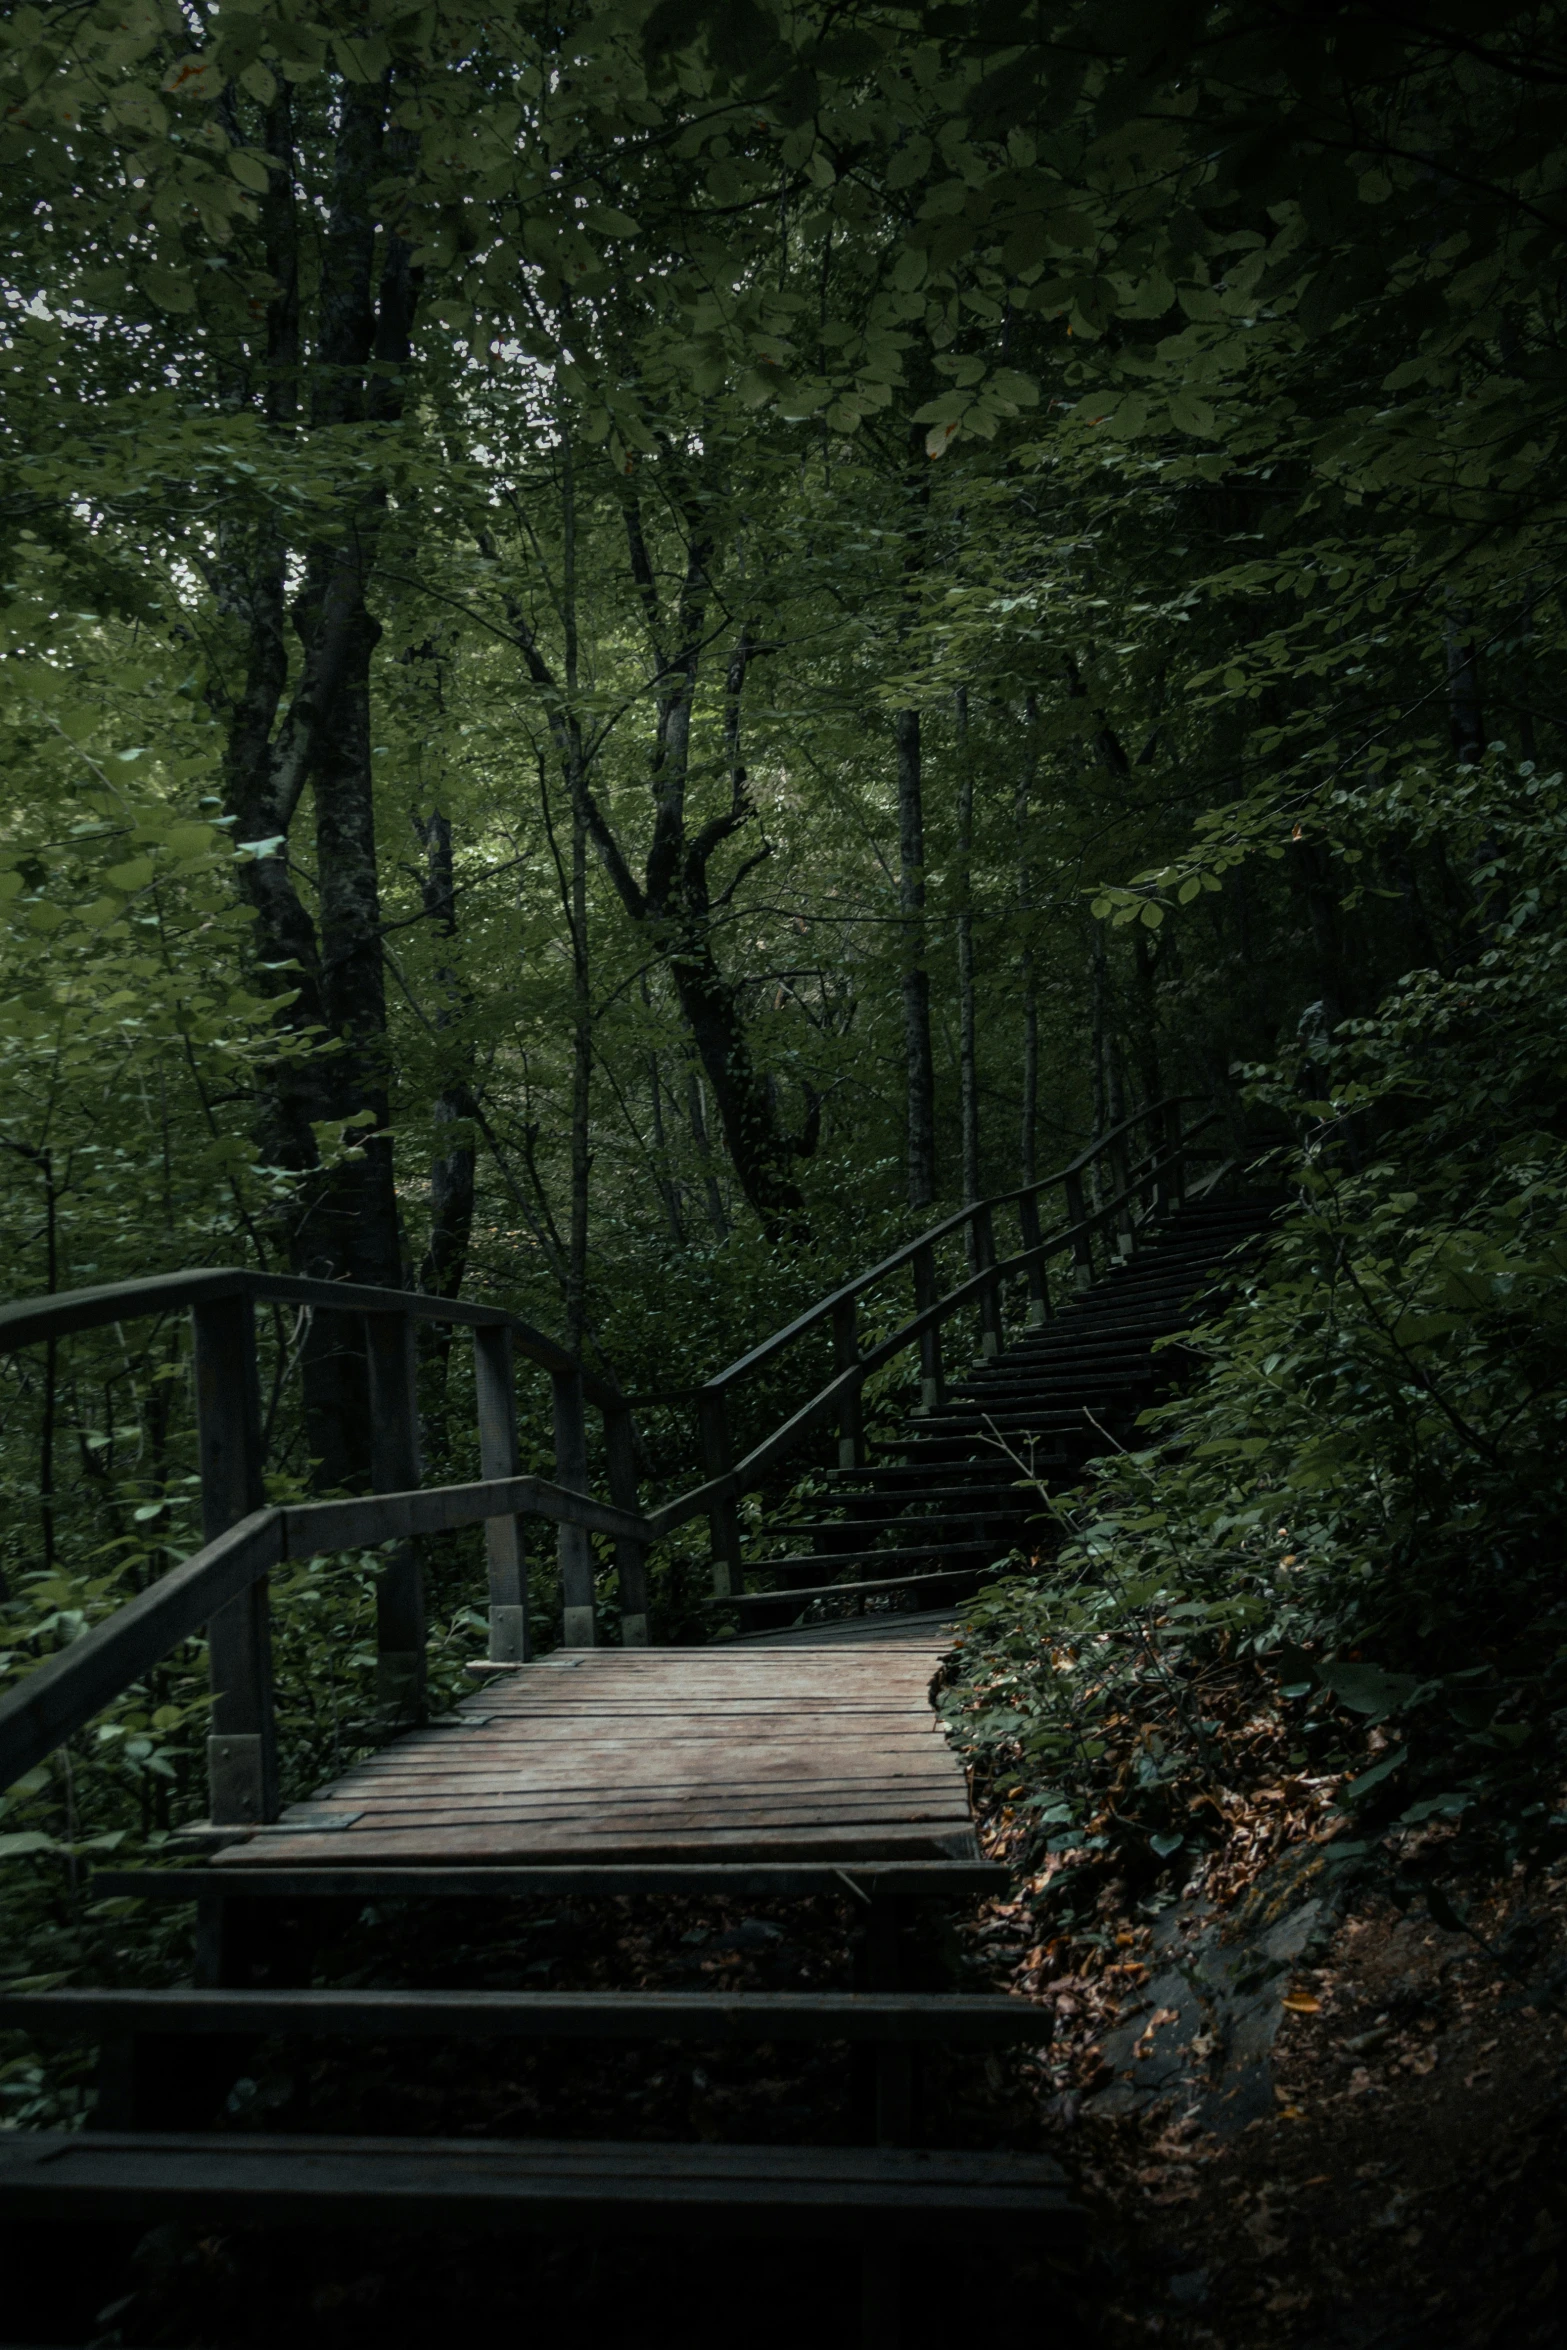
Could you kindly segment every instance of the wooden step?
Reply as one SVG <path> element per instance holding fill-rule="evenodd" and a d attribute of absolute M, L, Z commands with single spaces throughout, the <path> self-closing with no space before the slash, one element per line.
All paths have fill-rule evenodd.
<path fill-rule="evenodd" d="M 1053 2009 L 1003 1994 L 648 1992 L 171 1989 L 158 1991 L 71 1989 L 0 1996 L 0 2028 L 46 2037 L 100 2040 L 134 2034 L 521 2039 L 540 2038 L 925 2042 L 991 2046 L 1052 2036 Z"/>
<path fill-rule="evenodd" d="M 791 1537 L 812 1537 L 885 1531 L 915 1533 L 928 1530 L 931 1526 L 948 1523 L 958 1526 L 970 1526 L 991 1519 L 1011 1519 L 1037 1506 L 1037 1499 L 1018 1497 L 1006 1511 L 986 1509 L 932 1512 L 927 1515 L 910 1514 L 815 1522 L 801 1521 L 767 1530 L 770 1534 Z M 912 1496 L 911 1502 L 924 1496 Z"/>
<path fill-rule="evenodd" d="M 896 1545 L 888 1548 L 746 1559 L 743 1572 L 750 1573 L 818 1572 L 828 1567 L 891 1563 L 900 1558 L 917 1559 L 947 1558 L 972 1552 L 994 1555 L 996 1542 L 988 1540 L 971 1540 L 919 1546 Z"/>
<path fill-rule="evenodd" d="M 728 1597 L 703 1603 L 708 1610 L 788 1602 L 798 1606 L 818 1600 L 918 1590 L 933 1586 L 947 1586 L 956 1580 L 980 1576 L 990 1571 L 990 1565 L 1002 1565 L 1006 1562 L 992 1560 L 988 1566 L 974 1565 L 881 1580 L 828 1584 L 813 1588 L 790 1588 L 780 1591 L 733 1593 Z"/>
<path fill-rule="evenodd" d="M 451 2222 L 591 2233 L 615 2241 L 632 2232 L 663 2236 L 679 2225 L 703 2237 L 720 2217 L 746 2232 L 858 2239 L 866 2229 L 919 2239 L 933 2225 L 1031 2235 L 1038 2229 L 1075 2230 L 1079 2223 L 1056 2165 L 1046 2157 L 889 2148 L 842 2149 L 494 2140 L 0 2131 L 0 2221 L 16 2226 L 61 2219 L 80 2225 L 148 2225 L 173 2219 L 200 2225 L 426 2226 Z"/>
<path fill-rule="evenodd" d="M 970 1858 L 858 1859 L 851 1854 L 832 1860 L 657 1862 L 511 1865 L 503 1862 L 454 1865 L 313 1861 L 306 1865 L 174 1866 L 95 1870 L 90 1881 L 93 1898 L 136 1898 L 179 1903 L 228 1898 L 346 1900 L 608 1898 L 630 1895 L 675 1894 L 701 1897 L 796 1898 L 860 1890 L 877 1899 L 976 1898 L 1001 1894 L 1010 1880 L 1003 1865 Z M 235 1843 L 245 1842 L 251 1831 L 235 1830 Z"/>

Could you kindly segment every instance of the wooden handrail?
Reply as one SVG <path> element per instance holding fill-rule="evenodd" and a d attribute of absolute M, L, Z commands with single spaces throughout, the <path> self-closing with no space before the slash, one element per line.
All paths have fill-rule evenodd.
<path fill-rule="evenodd" d="M 335 1549 L 364 1548 L 521 1513 L 643 1543 L 653 1538 L 648 1520 L 535 1478 L 507 1479 L 262 1509 L 231 1527 L 110 1616 L 39 1664 L 0 1701 L 0 1788 L 14 1782 L 183 1641 L 195 1636 L 215 1614 L 286 1559 L 310 1558 Z"/>
<path fill-rule="evenodd" d="M 856 1363 L 839 1372 L 731 1468 L 688 1493 L 647 1513 L 651 1539 L 662 1539 L 687 1521 L 752 1488 L 875 1371 L 929 1330 L 940 1326 L 990 1287 L 1070 1248 L 1111 1222 L 1134 1197 L 1160 1162 L 1185 1152 L 1189 1144 L 1217 1120 L 1219 1113 L 1211 1112 L 1187 1130 L 1176 1150 L 1156 1149 L 1130 1168 L 1125 1186 L 1088 1215 L 1043 1236 L 1039 1242 L 974 1273 L 865 1351 Z"/>
<path fill-rule="evenodd" d="M 988 1212 L 1041 1192 L 1079 1173 L 1137 1126 L 1200 1097 L 1172 1095 L 1119 1123 L 1064 1167 L 1021 1186 L 965 1205 L 899 1248 L 864 1273 L 834 1291 L 703 1383 L 705 1391 L 728 1388 L 831 1316 L 835 1308 L 862 1295 L 892 1273 L 909 1264 L 921 1249 L 930 1247 Z M 1190 1130 L 1194 1135 L 1209 1119 Z"/>
<path fill-rule="evenodd" d="M 346 1313 L 400 1315 L 431 1322 L 511 1331 L 515 1350 L 553 1374 L 579 1375 L 586 1399 L 601 1409 L 617 1409 L 625 1403 L 620 1391 L 588 1370 L 559 1343 L 506 1309 L 416 1292 L 274 1274 L 245 1268 L 222 1267 L 154 1276 L 0 1306 L 0 1355 L 56 1337 L 157 1313 L 187 1309 L 233 1297 L 296 1304 Z"/>

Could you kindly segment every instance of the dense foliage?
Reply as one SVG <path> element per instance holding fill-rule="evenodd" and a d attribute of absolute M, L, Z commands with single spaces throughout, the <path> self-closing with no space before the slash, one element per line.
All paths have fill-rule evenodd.
<path fill-rule="evenodd" d="M 564 1335 L 633 1394 L 688 1385 L 942 1205 L 1060 1161 L 1143 1099 L 1200 1092 L 1294 1202 L 1270 1260 L 1203 1336 L 1191 1394 L 1079 1496 L 1051 1579 L 978 1611 L 975 1737 L 1032 1786 L 1061 1851 L 1188 1867 L 1207 1789 L 1202 1675 L 1284 1663 L 1306 1760 L 1351 1768 L 1350 1706 L 1382 1757 L 1345 1799 L 1368 1821 L 1491 1818 L 1533 1850 L 1555 1804 L 1562 1374 L 1561 608 L 1564 38 L 1555 6 L 834 6 L 586 0 L 576 9 L 49 0 L 0 27 L 6 267 L 0 341 L 0 719 L 11 786 L 0 836 L 0 1248 L 13 1297 L 194 1263 L 239 1262 L 500 1299 Z M 2 1687 L 195 1543 L 188 1348 L 181 1329 L 143 1322 L 5 1362 Z M 202 1659 L 189 1654 L 5 1799 L 15 1967 L 67 1969 L 121 1926 L 78 1891 L 93 1840 L 156 1837 L 197 1807 Z M 370 1559 L 313 1562 L 276 1595 L 292 1784 L 373 1735 Z M 302 1316 L 264 1332 L 274 1491 L 361 1482 L 367 1393 Z M 431 1466 L 459 1476 L 472 1460 L 462 1351 L 433 1344 L 421 1394 Z M 456 1542 L 431 1562 L 437 1642 L 454 1669 L 472 1629 L 474 1554 Z M 656 1407 L 645 1420 L 653 1484 L 690 1474 L 691 1429 Z M 657 1569 L 664 1631 L 688 1629 L 696 1551 L 672 1545 Z M 1104 1725 L 1142 1704 L 1166 1723 L 1136 1761 Z M 524 1396 L 524 1443 L 549 1458 L 544 1394 Z"/>

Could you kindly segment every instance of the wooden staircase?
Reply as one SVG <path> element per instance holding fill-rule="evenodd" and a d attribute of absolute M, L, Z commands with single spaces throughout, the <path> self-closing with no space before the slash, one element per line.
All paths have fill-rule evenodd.
<path fill-rule="evenodd" d="M 1117 1444 L 1133 1443 L 1136 1417 L 1177 1379 L 1186 1359 L 1179 1348 L 1154 1349 L 1212 1310 L 1216 1295 L 1266 1234 L 1277 1202 L 1239 1190 L 1188 1202 L 1139 1235 L 1139 1245 L 1039 1325 L 1025 1329 L 948 1389 L 907 1414 L 895 1436 L 862 1441 L 865 1460 L 808 1479 L 767 1529 L 766 1541 L 788 1546 L 779 1556 L 757 1551 L 745 1561 L 743 1588 L 727 1602 L 749 1631 L 939 1604 L 1009 1561 L 1026 1560 L 1051 1545 L 1034 1480 L 1058 1490 L 1074 1484 L 1087 1460 Z"/>
<path fill-rule="evenodd" d="M 1056 1173 L 959 1210 L 719 1372 L 695 1395 L 702 1481 L 651 1507 L 638 1493 L 633 1403 L 516 1316 L 492 1306 L 234 1269 L 200 1269 L 0 1307 L 0 1349 L 84 1343 L 134 1317 L 189 1311 L 204 1538 L 199 1550 L 0 1693 L 0 1786 L 32 1770 L 184 1641 L 206 1636 L 211 1677 L 210 1811 L 175 1864 L 96 1872 L 95 1894 L 186 1906 L 194 1922 L 194 1981 L 157 1991 L 69 1986 L 0 1997 L 0 2028 L 95 2041 L 101 2054 L 96 2128 L 0 2134 L 0 2226 L 419 2222 L 603 2235 L 849 2237 L 864 2249 L 864 2343 L 888 2350 L 899 2338 L 898 2266 L 928 2260 L 941 2235 L 1070 2246 L 1082 2227 L 1046 2157 L 922 2147 L 916 2051 L 933 2040 L 979 2049 L 1043 2038 L 1049 2015 L 1025 1999 L 913 1991 L 901 1974 L 913 1906 L 1001 1893 L 1006 1873 L 980 1857 L 963 1778 L 928 1702 L 947 1627 L 927 1609 L 1036 1543 L 1036 1498 L 1018 1467 L 1067 1483 L 1108 1439 L 1124 1438 L 1165 1372 L 1153 1344 L 1191 1321 L 1200 1291 L 1263 1231 L 1268 1203 L 1223 1189 L 1216 1157 L 1173 1100 L 1149 1106 Z M 260 2040 L 822 2042 L 863 2051 L 865 2147 L 823 2147 L 344 2136 L 224 2127 L 226 2093 Z M 551 1901 L 563 1896 L 847 1897 L 861 1934 L 854 1991 L 550 1993 L 520 1982 L 480 1994 L 437 1979 L 397 1990 L 315 1981 L 316 1926 L 333 1905 Z M 388 1744 L 303 1801 L 285 1807 L 273 1713 L 269 1573 L 287 1560 L 384 1544 L 376 1629 Z M 377 1433 L 370 1494 L 274 1507 L 265 1503 L 256 1304 L 360 1322 Z M 426 1721 L 420 1538 L 464 1526 L 484 1527 L 490 1632 L 478 1693 L 439 1723 Z M 420 1321 L 469 1327 L 473 1344 L 481 1477 L 435 1490 L 421 1485 L 414 1375 Z M 712 1537 L 714 1628 L 741 1637 L 695 1649 L 651 1644 L 648 1553 L 704 1515 Z M 786 1350 L 828 1342 L 833 1372 L 736 1457 L 730 1414 Z M 742 1543 L 740 1505 L 825 1438 L 837 1448 L 757 1549 Z M 556 1478 L 521 1475 L 514 1386 L 530 1369 L 550 1380 Z M 866 1431 L 866 1382 L 904 1351 L 915 1354 L 921 1402 L 893 1435 Z M 525 1559 L 542 1523 L 558 1543 L 561 1642 L 541 1656 Z M 605 1499 L 591 1491 L 587 1408 L 601 1414 Z M 614 1589 L 621 1645 L 603 1648 L 601 1602 Z M 978 1362 L 949 1382 L 942 1351 L 956 1342 Z M 1016 1217 L 1018 1247 L 998 1254 L 1000 1214 Z M 1063 1220 L 1046 1230 L 1041 1203 L 1059 1193 Z M 911 1279 L 912 1315 L 890 1292 Z"/>

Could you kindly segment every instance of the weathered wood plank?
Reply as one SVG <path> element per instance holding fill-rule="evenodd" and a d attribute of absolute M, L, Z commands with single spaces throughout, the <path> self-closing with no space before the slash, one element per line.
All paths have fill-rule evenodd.
<path fill-rule="evenodd" d="M 271 1858 L 247 1870 L 242 1889 L 246 1898 L 546 1898 L 681 1893 L 790 1898 L 849 1890 L 903 1899 L 978 1897 L 1003 1890 L 1009 1879 L 1002 1865 L 976 1858 L 908 1859 L 851 1856 L 828 1862 L 793 1861 L 591 1862 L 587 1865 L 381 1866 L 357 1862 L 335 1865 L 331 1856 L 298 1870 Z M 230 1871 L 213 1866 L 95 1870 L 91 1880 L 95 1896 L 189 1901 L 238 1891 Z"/>
<path fill-rule="evenodd" d="M 905 2041 L 993 2046 L 1052 2037 L 1054 2008 L 1007 1995 L 828 1992 L 797 1993 L 333 1990 L 68 1990 L 0 1996 L 0 2027 L 44 2037 L 98 2037 L 128 2032 L 381 2037 L 594 2038 L 780 2041 Z"/>
<path fill-rule="evenodd" d="M 617 2241 L 633 2231 L 664 2235 L 682 2221 L 706 2236 L 719 2216 L 746 2232 L 859 2238 L 867 2226 L 924 2239 L 936 2223 L 963 2230 L 1075 2229 L 1079 2223 L 1054 2164 L 1042 2157 L 862 2150 L 447 2140 L 27 2133 L 0 2135 L 0 2218 L 21 2224 L 64 2217 L 81 2226 L 182 2218 L 201 2222 L 339 2226 L 453 2221 L 591 2231 Z"/>

